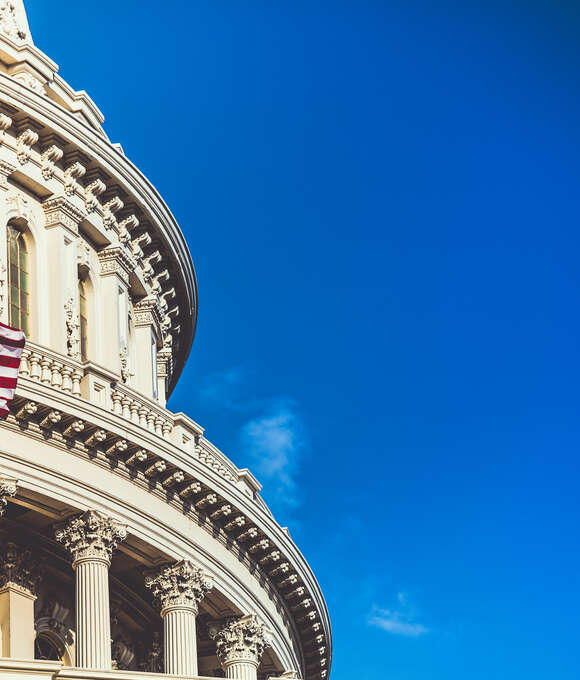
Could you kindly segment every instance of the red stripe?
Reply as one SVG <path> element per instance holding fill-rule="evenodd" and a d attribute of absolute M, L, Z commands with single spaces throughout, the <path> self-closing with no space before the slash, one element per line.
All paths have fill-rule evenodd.
<path fill-rule="evenodd" d="M 5 328 L 11 331 L 18 332 L 22 332 L 19 328 L 13 327 L 9 325 L 0 322 L 0 328 Z"/>
<path fill-rule="evenodd" d="M 4 419 L 8 416 L 9 412 L 9 409 L 7 408 L 0 407 L 0 418 Z"/>
<path fill-rule="evenodd" d="M 18 358 L 2 355 L 0 354 L 0 367 L 14 368 L 19 369 L 20 361 L 22 361 Z"/>
<path fill-rule="evenodd" d="M 21 338 L 20 340 L 13 340 L 9 338 L 5 337 L 0 334 L 0 344 L 13 347 L 20 348 L 24 348 L 25 344 L 25 338 Z"/>
<path fill-rule="evenodd" d="M 0 375 L 0 388 L 8 389 L 12 389 L 13 390 L 16 388 L 17 380 L 16 378 L 2 377 Z"/>

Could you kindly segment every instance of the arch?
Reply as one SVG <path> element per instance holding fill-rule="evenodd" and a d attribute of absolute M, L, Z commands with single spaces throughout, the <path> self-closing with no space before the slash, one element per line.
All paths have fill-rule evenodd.
<path fill-rule="evenodd" d="M 91 358 L 95 358 L 95 320 L 94 289 L 92 280 L 90 274 L 79 269 L 77 284 L 78 292 L 78 306 L 79 326 L 80 352 L 82 361 L 86 361 Z"/>
<path fill-rule="evenodd" d="M 33 309 L 36 303 L 34 293 L 35 288 L 33 260 L 34 252 L 32 236 L 27 228 L 27 223 L 21 219 L 11 219 L 8 223 L 6 229 L 6 240 L 8 268 L 8 314 L 9 324 L 21 329 L 28 337 L 33 333 L 34 318 Z"/>
<path fill-rule="evenodd" d="M 35 659 L 42 660 L 61 661 L 68 666 L 74 666 L 73 633 L 60 621 L 56 618 L 45 616 L 35 621 L 36 630 L 35 651 Z"/>

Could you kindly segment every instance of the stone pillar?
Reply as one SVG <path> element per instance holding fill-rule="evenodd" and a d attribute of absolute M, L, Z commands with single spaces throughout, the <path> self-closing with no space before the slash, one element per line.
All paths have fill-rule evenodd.
<path fill-rule="evenodd" d="M 49 262 L 58 262 L 59 266 L 49 271 L 46 279 L 48 288 L 45 299 L 48 305 L 49 345 L 63 354 L 75 360 L 80 360 L 80 342 L 78 312 L 77 255 L 78 227 L 84 216 L 83 212 L 77 208 L 64 197 L 51 197 L 43 202 L 45 217 L 46 239 L 46 253 L 38 254 Z"/>
<path fill-rule="evenodd" d="M 56 530 L 56 538 L 72 554 L 76 580 L 76 667 L 103 670 L 111 670 L 111 644 L 109 590 L 108 573 L 113 551 L 121 541 L 125 539 L 127 534 L 126 526 L 95 511 L 89 510 Z"/>
<path fill-rule="evenodd" d="M 255 615 L 247 615 L 240 618 L 229 620 L 223 628 L 210 632 L 217 645 L 217 654 L 225 674 L 225 677 L 237 680 L 257 680 L 257 670 L 261 660 L 264 649 L 270 645 L 269 635 L 264 626 Z"/>
<path fill-rule="evenodd" d="M 158 399 L 157 359 L 156 342 L 160 333 L 161 315 L 158 300 L 153 296 L 147 296 L 138 302 L 133 309 L 135 356 L 136 366 L 140 367 L 135 376 L 134 387 L 140 392 L 153 399 Z M 152 344 L 155 343 L 155 350 Z"/>
<path fill-rule="evenodd" d="M 120 375 L 123 382 L 127 382 L 130 370 L 129 361 L 130 350 L 128 333 L 129 315 L 129 281 L 130 273 L 135 269 L 136 264 L 125 248 L 111 245 L 99 251 L 98 255 L 100 263 L 100 286 L 101 318 L 103 326 L 101 330 L 103 340 L 100 361 L 104 367 Z"/>
<path fill-rule="evenodd" d="M 198 604 L 213 587 L 213 581 L 202 569 L 188 560 L 184 560 L 164 568 L 156 574 L 146 577 L 145 585 L 150 588 L 161 609 L 161 614 L 164 624 L 164 639 L 165 673 L 175 675 L 196 676 L 198 671 L 196 632 L 196 617 L 198 613 Z"/>
<path fill-rule="evenodd" d="M 0 557 L 0 616 L 1 656 L 6 657 L 24 659 L 34 659 L 35 630 L 34 621 L 34 603 L 36 599 L 36 587 L 40 579 L 38 571 L 30 551 L 20 548 L 13 543 L 7 543 Z"/>

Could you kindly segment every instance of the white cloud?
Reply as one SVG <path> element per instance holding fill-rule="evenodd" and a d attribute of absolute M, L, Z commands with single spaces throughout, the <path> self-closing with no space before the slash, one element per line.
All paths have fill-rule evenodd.
<path fill-rule="evenodd" d="M 415 622 L 413 614 L 408 604 L 407 596 L 400 591 L 397 595 L 397 600 L 399 608 L 394 610 L 388 609 L 382 609 L 375 606 L 368 618 L 368 624 L 386 631 L 392 634 L 408 637 L 419 637 L 429 632 L 429 628 L 419 623 Z"/>
<path fill-rule="evenodd" d="M 260 416 L 253 419 L 243 426 L 241 436 L 242 449 L 250 461 L 252 469 L 264 484 L 269 495 L 275 505 L 295 508 L 299 503 L 295 477 L 297 473 L 300 460 L 306 446 L 304 427 L 292 400 L 279 400 Z"/>

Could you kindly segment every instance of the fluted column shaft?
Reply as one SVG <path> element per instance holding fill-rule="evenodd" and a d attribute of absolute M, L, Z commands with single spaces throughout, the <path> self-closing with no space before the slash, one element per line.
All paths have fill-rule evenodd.
<path fill-rule="evenodd" d="M 196 619 L 197 611 L 191 608 L 169 607 L 162 611 L 164 626 L 164 666 L 166 674 L 176 675 L 195 676 L 198 672 L 196 629 Z"/>
<path fill-rule="evenodd" d="M 104 670 L 111 670 L 111 644 L 110 621 L 109 588 L 109 565 L 107 561 L 94 559 L 81 559 L 74 563 L 76 582 L 76 667 Z"/>
<path fill-rule="evenodd" d="M 224 666 L 225 677 L 235 680 L 257 680 L 257 672 L 258 664 L 245 660 L 247 661 L 238 661 Z"/>

